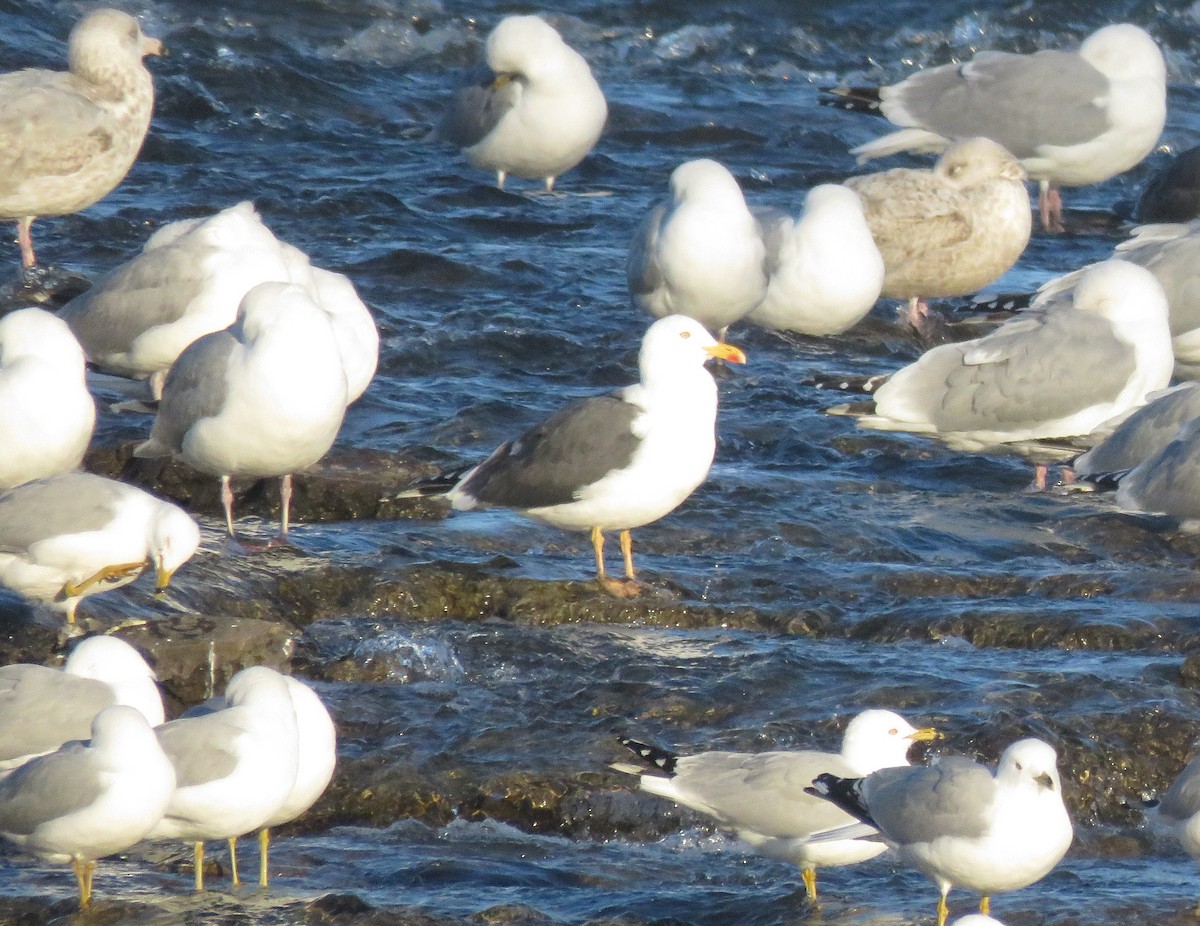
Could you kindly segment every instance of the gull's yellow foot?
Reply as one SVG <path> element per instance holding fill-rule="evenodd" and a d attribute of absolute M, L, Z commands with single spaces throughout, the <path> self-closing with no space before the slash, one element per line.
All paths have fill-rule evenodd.
<path fill-rule="evenodd" d="M 816 872 L 814 868 L 807 867 L 802 870 L 802 878 L 808 898 L 814 902 L 817 900 L 816 877 Z"/>
<path fill-rule="evenodd" d="M 93 877 L 96 865 L 95 861 L 76 858 L 72 863 L 78 886 L 81 910 L 86 910 L 90 908 Z"/>
<path fill-rule="evenodd" d="M 97 583 L 136 577 L 145 567 L 145 562 L 107 565 L 90 576 L 78 583 L 68 582 L 63 586 L 63 594 L 65 598 L 77 597 L 85 593 L 89 588 Z"/>
<path fill-rule="evenodd" d="M 979 913 L 986 916 L 990 915 L 990 896 L 985 894 L 981 896 L 979 904 Z"/>
<path fill-rule="evenodd" d="M 937 910 L 938 914 L 937 921 L 937 926 L 945 926 L 948 915 L 948 907 L 946 901 L 946 895 L 942 894 L 939 899 Z"/>
<path fill-rule="evenodd" d="M 640 581 L 629 579 L 619 579 L 606 576 L 599 576 L 597 580 L 603 590 L 614 597 L 625 598 L 633 598 L 640 594 L 642 587 Z"/>

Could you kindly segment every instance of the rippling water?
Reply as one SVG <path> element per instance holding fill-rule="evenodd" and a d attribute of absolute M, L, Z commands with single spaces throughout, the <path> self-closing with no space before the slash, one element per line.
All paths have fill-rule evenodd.
<path fill-rule="evenodd" d="M 747 368 L 721 374 L 720 448 L 709 482 L 677 513 L 635 534 L 643 576 L 730 614 L 729 625 L 694 630 L 502 620 L 418 622 L 400 614 L 347 613 L 311 626 L 305 643 L 326 656 L 377 667 L 380 681 L 323 683 L 341 729 L 343 762 L 377 760 L 409 769 L 415 783 L 547 776 L 576 783 L 569 811 L 511 820 L 478 794 L 453 808 L 449 819 L 402 817 L 386 828 L 317 825 L 278 844 L 281 874 L 269 898 L 188 897 L 187 879 L 125 862 L 101 869 L 97 892 L 157 900 L 188 922 L 289 921 L 286 904 L 335 892 L 454 918 L 491 910 L 487 920 L 780 924 L 814 917 L 793 868 L 747 855 L 696 817 L 623 792 L 605 770 L 618 732 L 636 732 L 682 749 L 830 746 L 847 717 L 865 706 L 892 706 L 952 733 L 948 746 L 999 755 L 990 723 L 1076 744 L 1095 766 L 1067 768 L 1067 785 L 1118 771 L 1124 756 L 1153 754 L 1158 717 L 1176 739 L 1200 732 L 1195 694 L 1176 680 L 1197 621 L 1196 544 L 1153 522 L 1123 518 L 1103 499 L 1028 495 L 1029 466 L 1007 455 L 964 456 L 913 436 L 855 433 L 852 422 L 822 413 L 839 398 L 809 384 L 815 379 L 890 371 L 920 353 L 883 307 L 851 334 L 826 341 L 790 340 L 739 325 L 730 335 L 751 357 Z M 121 188 L 86 213 L 34 225 L 41 258 L 93 277 L 134 252 L 161 224 L 253 199 L 275 233 L 352 278 L 376 313 L 384 339 L 379 377 L 345 420 L 342 447 L 413 450 L 436 463 L 473 459 L 568 399 L 629 382 L 645 319 L 628 304 L 623 272 L 628 237 L 680 161 L 712 156 L 734 170 L 752 202 L 797 210 L 807 188 L 857 170 L 846 150 L 880 132 L 880 123 L 818 107 L 817 86 L 889 79 L 987 47 L 1024 50 L 1070 43 L 1108 22 L 1129 19 L 1150 28 L 1168 55 L 1170 112 L 1162 150 L 1191 147 L 1200 133 L 1196 4 L 1181 2 L 844 2 L 564 3 L 552 20 L 592 64 L 610 101 L 610 123 L 595 152 L 548 197 L 518 180 L 503 192 L 451 151 L 423 142 L 455 77 L 508 5 L 382 0 L 297 0 L 289 3 L 124 3 L 171 51 L 152 63 L 160 100 L 143 155 Z M 1200 877 L 1179 850 L 1104 809 L 1084 809 L 1075 850 L 1044 882 L 994 903 L 1007 923 L 1155 922 L 1195 904 Z M 501 511 L 428 521 L 301 525 L 296 534 L 315 556 L 392 571 L 429 561 L 536 579 L 589 578 L 588 541 Z M 994 289 L 1024 289 L 1108 253 L 1161 151 L 1133 172 L 1067 196 L 1089 231 L 1034 239 L 1022 260 Z M 823 874 L 824 920 L 887 924 L 932 916 L 935 892 L 925 879 L 883 861 Z M 69 26 L 89 4 L 0 1 L 2 68 L 59 63 Z M 70 895 L 69 876 L 13 857 L 0 866 L 0 893 Z M 1151 740 L 1105 740 L 1106 718 L 1146 718 Z M 1010 639 L 986 635 L 1000 625 L 1016 627 Z M 954 893 L 956 913 L 973 901 Z"/>

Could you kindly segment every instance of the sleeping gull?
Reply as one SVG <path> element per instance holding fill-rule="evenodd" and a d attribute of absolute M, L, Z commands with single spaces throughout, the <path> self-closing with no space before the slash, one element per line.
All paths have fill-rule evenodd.
<path fill-rule="evenodd" d="M 1040 183 L 1039 210 L 1044 229 L 1062 231 L 1062 206 L 1057 187 L 1095 184 L 1135 166 L 1154 149 L 1164 126 L 1166 114 L 1166 71 L 1162 53 L 1148 32 L 1128 23 L 1105 26 L 1091 35 L 1075 51 L 1043 50 L 1027 55 L 984 50 L 964 64 L 948 64 L 919 71 L 897 85 L 877 89 L 833 91 L 839 106 L 877 111 L 902 129 L 851 150 L 861 161 L 904 151 L 942 151 L 952 140 L 981 135 L 994 139 L 1020 159 L 1030 178 Z"/>
<path fill-rule="evenodd" d="M 136 20 L 122 11 L 98 8 L 78 22 L 68 38 L 68 72 L 28 69 L 0 75 L 0 218 L 16 219 L 23 266 L 28 270 L 36 265 L 30 227 L 35 217 L 73 214 L 101 200 L 124 179 L 138 154 L 150 122 L 154 101 L 153 79 L 141 60 L 147 54 L 162 54 L 161 42 L 143 35 Z"/>
<path fill-rule="evenodd" d="M 1176 155 L 1149 179 L 1139 199 L 1135 212 L 1136 219 L 1142 223 L 1164 223 L 1187 222 L 1200 218 L 1200 146 L 1196 146 Z"/>
<path fill-rule="evenodd" d="M 671 199 L 655 206 L 642 220 L 631 242 L 627 264 L 627 282 L 635 305 L 659 318 L 678 313 L 692 318 L 722 339 L 727 328 L 761 302 L 767 287 L 765 247 L 758 226 L 733 175 L 717 161 L 702 159 L 683 163 L 670 176 Z"/>
<path fill-rule="evenodd" d="M 1181 528 L 1193 532 L 1200 528 L 1200 455 L 1200 419 L 1193 419 L 1180 427 L 1173 439 L 1155 453 L 1147 457 L 1127 473 L 1119 477 L 1116 499 L 1117 505 L 1124 511 L 1165 515 L 1180 522 Z"/>
<path fill-rule="evenodd" d="M 1178 435 L 1184 425 L 1200 417 L 1200 382 L 1190 381 L 1150 397 L 1149 401 L 1115 426 L 1111 433 L 1095 446 L 1074 459 L 1070 465 L 1074 475 L 1087 479 L 1099 479 L 1125 473 L 1146 459 L 1157 454 Z"/>
<path fill-rule="evenodd" d="M 30 599 L 65 612 L 68 623 L 73 624 L 80 599 L 130 583 L 149 566 L 156 571 L 156 588 L 165 589 L 175 571 L 195 553 L 201 536 L 195 521 L 183 510 L 136 487 L 89 473 L 65 473 L 39 479 L 0 494 L 0 583 Z"/>
<path fill-rule="evenodd" d="M 1063 802 L 1055 750 L 1043 741 L 1027 737 L 1012 744 L 1003 752 L 995 771 L 962 757 L 944 758 L 928 767 L 886 768 L 856 779 L 821 773 L 810 791 L 826 798 L 879 832 L 902 860 L 933 879 L 939 888 L 938 926 L 944 926 L 947 915 L 946 896 L 953 886 L 981 892 L 980 913 L 989 914 L 990 894 L 1022 888 L 1041 879 L 1060 862 L 1072 842 L 1073 828 Z M 825 840 L 838 836 L 838 829 L 820 834 L 814 839 Z M 853 824 L 843 829 L 852 833 L 860 830 Z"/>
<path fill-rule="evenodd" d="M 796 219 L 775 209 L 754 209 L 766 244 L 768 283 L 765 299 L 746 316 L 746 320 L 765 327 L 818 336 L 843 333 L 865 317 L 880 296 L 885 271 L 884 262 L 864 216 L 860 197 L 839 184 L 820 184 L 806 194 L 803 211 Z"/>
<path fill-rule="evenodd" d="M 54 752 L 31 760 L 0 781 L 0 836 L 53 863 L 73 865 L 82 909 L 90 907 L 95 860 L 127 849 L 145 837 L 162 816 L 174 791 L 175 774 L 146 719 L 136 708 L 115 704 L 98 713 L 91 725 L 91 740 L 68 742 Z"/>
<path fill-rule="evenodd" d="M 1032 222 L 1024 171 L 1008 151 L 989 139 L 977 137 L 957 141 L 945 150 L 932 170 L 902 168 L 850 178 L 844 183 L 861 197 L 865 217 L 885 265 L 882 296 L 909 300 L 909 321 L 920 330 L 925 312 L 924 299 L 970 294 L 995 281 L 1017 261 L 1029 241 Z"/>
<path fill-rule="evenodd" d="M 296 778 L 299 758 L 296 718 L 285 677 L 268 667 L 254 666 L 240 671 L 231 678 L 224 693 L 225 706 L 210 713 L 180 718 L 157 728 L 158 740 L 175 769 L 177 782 L 168 806 L 147 836 L 159 840 L 185 840 L 193 843 L 196 891 L 203 890 L 204 840 L 227 839 L 230 848 L 233 885 L 239 885 L 236 857 L 236 838 L 265 826 L 289 798 Z"/>
<path fill-rule="evenodd" d="M 804 842 L 814 833 L 853 823 L 853 817 L 803 790 L 819 773 L 828 772 L 843 776 L 863 776 L 880 768 L 908 765 L 907 752 L 913 742 L 931 740 L 940 735 L 930 728 L 916 729 L 898 715 L 886 710 L 866 710 L 855 716 L 845 728 L 840 753 L 809 750 L 755 753 L 707 752 L 681 757 L 624 737 L 619 740 L 655 769 L 620 763 L 611 766 L 616 770 L 640 776 L 640 788 L 709 815 L 734 830 L 740 839 L 760 854 L 799 865 L 809 899 L 816 899 L 816 869 L 820 866 L 851 865 L 875 857 L 887 848 L 881 841 L 854 838 L 823 843 Z"/>
<path fill-rule="evenodd" d="M 704 364 L 713 357 L 744 364 L 745 356 L 740 349 L 714 340 L 696 320 L 674 314 L 653 323 L 644 336 L 639 356 L 640 382 L 613 394 L 585 398 L 566 406 L 513 441 L 504 442 L 487 460 L 458 477 L 457 473 L 403 492 L 399 497 L 447 494 L 454 508 L 464 510 L 485 506 L 505 506 L 564 529 L 590 531 L 599 583 L 608 593 L 628 597 L 639 591 L 632 562 L 631 530 L 659 519 L 674 510 L 705 480 L 714 456 L 717 386 Z M 619 530 L 626 577 L 624 582 L 606 576 L 603 555 L 603 531 Z"/>
<path fill-rule="evenodd" d="M 67 326 L 53 315 L 38 308 L 23 308 L 0 318 L 0 448 L 0 489 L 7 489 L 38 478 L 78 467 L 91 439 L 95 420 L 95 405 L 86 385 L 83 351 Z"/>
<path fill-rule="evenodd" d="M 219 477 L 227 530 L 235 538 L 231 476 L 281 477 L 281 539 L 288 533 L 292 474 L 317 462 L 330 449 L 342 424 L 347 402 L 347 380 L 330 320 L 302 288 L 294 284 L 262 283 L 250 290 L 242 300 L 237 321 L 228 328 L 199 338 L 184 350 L 170 370 L 149 439 L 135 448 L 135 457 L 178 456 L 195 469 Z"/>
<path fill-rule="evenodd" d="M 537 15 L 504 17 L 486 40 L 486 63 L 470 85 L 458 91 L 433 136 L 461 148 L 472 166 L 496 171 L 498 187 L 503 188 L 507 175 L 544 181 L 546 191 L 552 191 L 556 177 L 576 166 L 597 143 L 607 118 L 607 102 L 585 59 L 565 43 L 557 31 Z"/>
<path fill-rule="evenodd" d="M 891 375 L 875 393 L 870 413 L 858 420 L 861 427 L 933 434 L 957 449 L 979 450 L 1002 444 L 1086 435 L 1144 403 L 1148 394 L 1166 387 L 1173 367 L 1166 300 L 1151 272 L 1121 260 L 1108 260 L 1092 266 L 1068 295 L 1044 302 L 979 339 L 937 346 L 913 363 Z M 830 411 L 856 413 L 856 409 L 844 406 Z M 1039 485 L 1045 478 L 1045 468 L 1039 463 Z"/>
<path fill-rule="evenodd" d="M 81 641 L 71 652 L 61 670 L 35 664 L 14 664 L 0 667 L 0 773 L 7 772 L 34 757 L 52 751 L 68 741 L 87 738 L 94 718 L 101 710 L 114 704 L 123 704 L 137 709 L 152 727 L 164 721 L 163 704 L 153 671 L 133 647 L 116 637 L 101 634 Z"/>

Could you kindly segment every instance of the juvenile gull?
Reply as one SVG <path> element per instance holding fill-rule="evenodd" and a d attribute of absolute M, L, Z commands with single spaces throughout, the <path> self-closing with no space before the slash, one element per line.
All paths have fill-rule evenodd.
<path fill-rule="evenodd" d="M 67 326 L 53 315 L 38 308 L 25 308 L 0 317 L 0 489 L 7 489 L 39 478 L 78 467 L 91 439 L 95 420 L 95 405 L 86 385 L 83 351 Z"/>
<path fill-rule="evenodd" d="M 873 90 L 834 91 L 851 108 L 874 108 L 902 129 L 851 150 L 861 161 L 904 151 L 937 152 L 956 139 L 981 135 L 994 139 L 1017 157 L 1040 187 L 1039 210 L 1044 228 L 1062 231 L 1062 206 L 1057 187 L 1095 184 L 1133 167 L 1152 151 L 1163 129 L 1166 115 L 1166 71 L 1162 53 L 1151 36 L 1138 26 L 1127 23 L 1105 26 L 1088 37 L 1076 51 L 1042 50 L 1029 55 L 985 50 L 964 64 L 948 64 L 919 71 L 897 85 Z"/>
<path fill-rule="evenodd" d="M 201 536 L 195 521 L 178 506 L 161 500 L 134 486 L 88 473 L 65 473 L 39 479 L 0 494 L 0 583 L 30 599 L 65 612 L 68 623 L 73 623 L 80 599 L 133 582 L 148 566 L 156 571 L 156 588 L 165 589 L 175 571 L 195 553 Z"/>
<path fill-rule="evenodd" d="M 821 184 L 808 191 L 802 212 L 796 219 L 775 209 L 754 209 L 766 246 L 768 284 L 765 299 L 746 316 L 747 320 L 765 327 L 818 336 L 838 334 L 851 328 L 867 314 L 880 296 L 885 271 L 884 262 L 865 219 L 862 202 L 856 194 L 837 184 Z"/>
<path fill-rule="evenodd" d="M 639 356 L 640 382 L 613 394 L 583 399 L 561 409 L 514 440 L 502 444 L 487 460 L 466 472 L 408 490 L 400 496 L 447 494 L 454 508 L 464 510 L 482 506 L 503 506 L 567 530 L 590 530 L 599 585 L 612 594 L 629 597 L 638 591 L 632 560 L 631 530 L 663 517 L 681 504 L 706 478 L 715 451 L 716 383 L 703 365 L 713 357 L 744 364 L 745 356 L 740 349 L 714 340 L 697 321 L 674 314 L 653 323 L 644 336 Z M 624 582 L 606 576 L 603 557 L 603 531 L 619 530 L 626 577 Z"/>
<path fill-rule="evenodd" d="M 55 751 L 29 761 L 0 782 L 0 835 L 29 852 L 56 864 L 73 864 L 82 909 L 90 907 L 96 859 L 126 850 L 144 837 L 162 817 L 174 790 L 175 774 L 144 715 L 132 707 L 114 704 L 98 713 L 91 725 L 91 740 L 68 742 Z"/>
<path fill-rule="evenodd" d="M 240 884 L 236 859 L 236 838 L 267 825 L 292 794 L 299 761 L 296 718 L 285 677 L 268 667 L 256 666 L 241 670 L 231 678 L 224 693 L 225 707 L 210 713 L 180 718 L 157 728 L 158 740 L 176 770 L 176 788 L 164 813 L 147 836 L 155 840 L 178 839 L 193 842 L 196 891 L 203 890 L 204 840 L 227 839 L 230 848 L 233 885 Z"/>
<path fill-rule="evenodd" d="M 16 219 L 23 266 L 28 270 L 36 265 L 30 226 L 36 216 L 72 214 L 101 200 L 124 179 L 138 154 L 150 122 L 154 101 L 153 79 L 141 60 L 147 54 L 162 54 L 161 42 L 143 35 L 136 20 L 122 11 L 98 8 L 78 22 L 68 38 L 68 72 L 28 69 L 0 75 L 0 218 Z"/>
<path fill-rule="evenodd" d="M 547 192 L 552 191 L 556 177 L 576 166 L 597 143 L 607 118 L 606 100 L 585 59 L 563 41 L 559 33 L 539 16 L 507 16 L 493 29 L 486 42 L 486 64 L 474 74 L 470 84 L 457 92 L 433 136 L 461 148 L 472 166 L 496 171 L 498 186 L 502 188 L 508 175 L 544 181 Z"/>
<path fill-rule="evenodd" d="M 959 756 L 943 759 L 928 767 L 886 768 L 856 779 L 821 773 L 813 783 L 812 792 L 828 799 L 879 832 L 902 860 L 930 877 L 939 887 L 938 926 L 944 926 L 947 915 L 946 895 L 954 885 L 981 892 L 980 913 L 989 914 L 990 894 L 1018 889 L 1040 880 L 1063 858 L 1073 839 L 1073 830 L 1062 797 L 1055 750 L 1042 740 L 1029 738 L 1016 741 L 1003 752 L 995 771 Z M 836 829 L 813 838 L 826 841 L 838 834 Z M 844 829 L 857 833 L 855 824 Z"/>
<path fill-rule="evenodd" d="M 996 280 L 1017 261 L 1029 241 L 1032 221 L 1023 169 L 1008 151 L 988 138 L 976 137 L 957 141 L 945 150 L 932 170 L 902 168 L 851 178 L 844 183 L 860 196 L 866 220 L 886 267 L 881 292 L 886 297 L 909 300 L 909 320 L 919 329 L 925 312 L 924 299 L 970 294 Z"/>
<path fill-rule="evenodd" d="M 907 752 L 913 742 L 931 740 L 939 736 L 932 728 L 915 729 L 899 715 L 887 710 L 865 710 L 852 719 L 844 733 L 840 753 L 811 750 L 741 753 L 712 751 L 681 757 L 624 737 L 619 741 L 655 767 L 651 769 L 622 763 L 612 765 L 616 770 L 639 776 L 641 789 L 669 799 L 706 814 L 734 830 L 738 837 L 760 854 L 799 865 L 808 896 L 815 901 L 817 867 L 854 864 L 875 857 L 887 848 L 881 841 L 855 838 L 819 843 L 805 842 L 814 833 L 854 823 L 854 817 L 804 790 L 822 772 L 846 777 L 866 775 L 880 768 L 908 765 Z"/>
<path fill-rule="evenodd" d="M 0 667 L 0 773 L 7 772 L 34 757 L 52 751 L 68 741 L 88 738 L 94 717 L 105 708 L 119 703 L 138 709 L 152 727 L 163 723 L 164 715 L 162 701 L 154 673 L 139 653 L 126 642 L 110 635 L 96 635 L 81 641 L 71 652 L 61 670 L 34 664 L 14 664 Z"/>
<path fill-rule="evenodd" d="M 1200 417 L 1200 383 L 1191 381 L 1152 396 L 1148 402 L 1115 426 L 1111 433 L 1095 446 L 1074 459 L 1071 465 L 1074 474 L 1085 479 L 1093 479 L 1124 474 L 1146 459 L 1157 454 L 1178 435 L 1184 425 Z"/>
<path fill-rule="evenodd" d="M 281 477 L 281 539 L 288 533 L 292 474 L 315 463 L 329 450 L 341 426 L 347 403 L 347 380 L 334 332 L 327 315 L 299 285 L 265 282 L 251 289 L 242 300 L 237 321 L 226 329 L 203 336 L 184 349 L 170 371 L 149 439 L 135 448 L 135 457 L 179 456 L 193 468 L 219 477 L 228 533 L 235 538 L 231 476 Z"/>
<path fill-rule="evenodd" d="M 674 314 L 689 316 L 722 339 L 726 328 L 760 303 L 767 292 L 766 251 L 756 219 L 748 208 L 737 181 L 724 166 L 710 159 L 688 161 L 675 169 L 670 178 L 671 199 L 657 204 L 644 218 L 631 241 L 627 264 L 627 281 L 634 304 L 658 318 Z"/>

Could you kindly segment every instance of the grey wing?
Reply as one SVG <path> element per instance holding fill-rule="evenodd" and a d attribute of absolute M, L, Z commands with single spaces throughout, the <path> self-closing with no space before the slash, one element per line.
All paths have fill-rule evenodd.
<path fill-rule="evenodd" d="M 235 770 L 238 760 L 236 741 L 241 732 L 238 728 L 223 721 L 217 714 L 177 719 L 155 729 L 163 750 L 174 766 L 177 788 L 193 786 L 228 777 Z"/>
<path fill-rule="evenodd" d="M 1172 239 L 1159 242 L 1151 241 L 1139 248 L 1136 239 L 1128 244 L 1119 246 L 1114 256 L 1131 261 L 1151 271 L 1163 287 L 1168 299 L 1170 327 L 1173 337 L 1200 329 L 1200 226 L 1192 222 L 1186 233 Z"/>
<path fill-rule="evenodd" d="M 785 211 L 769 206 L 755 206 L 750 208 L 757 225 L 759 234 L 763 241 L 766 252 L 766 263 L 765 267 L 768 277 L 775 273 L 778 269 L 784 229 L 792 223 L 792 219 Z"/>
<path fill-rule="evenodd" d="M 497 75 L 485 66 L 475 71 L 471 82 L 457 91 L 449 107 L 434 132 L 434 139 L 448 142 L 462 148 L 471 147 L 487 136 L 514 105 L 522 90 L 519 76 L 497 86 Z"/>
<path fill-rule="evenodd" d="M 627 261 L 627 282 L 629 291 L 636 301 L 657 291 L 663 284 L 664 280 L 656 256 L 657 241 L 663 220 L 669 207 L 668 203 L 662 202 L 653 207 L 642 219 L 631 241 Z"/>
<path fill-rule="evenodd" d="M 1019 428 L 1072 415 L 1093 405 L 1115 399 L 1135 370 L 1135 360 L 1132 348 L 1114 336 L 1110 324 L 1099 316 L 1066 308 L 1048 314 L 1044 324 L 1007 336 L 1001 354 L 992 360 L 963 364 L 949 373 L 941 405 L 933 419 L 940 431 L 1004 430 Z M 988 339 L 984 338 L 974 350 L 982 351 Z"/>
<path fill-rule="evenodd" d="M 0 763 L 55 750 L 64 742 L 89 738 L 94 715 L 116 702 L 112 687 L 97 680 L 72 676 L 48 667 L 36 665 L 11 665 L 0 668 Z"/>
<path fill-rule="evenodd" d="M 164 386 L 162 399 L 151 431 L 150 444 L 178 452 L 187 433 L 199 420 L 217 415 L 224 406 L 228 392 L 227 370 L 232 355 L 240 343 L 227 329 L 202 336 L 185 349 L 170 369 Z M 134 455 L 156 455 L 142 451 L 143 444 Z"/>
<path fill-rule="evenodd" d="M 27 837 L 39 825 L 83 809 L 93 803 L 101 794 L 102 786 L 95 758 L 91 749 L 81 742 L 73 742 L 65 745 L 55 753 L 34 759 L 18 768 L 0 782 L 0 832 Z"/>
<path fill-rule="evenodd" d="M 1200 420 L 1194 420 L 1181 428 L 1176 437 L 1156 454 L 1146 459 L 1121 480 L 1117 498 L 1118 504 L 1151 513 L 1163 513 L 1182 520 L 1194 520 L 1200 517 L 1200 440 Z"/>
<path fill-rule="evenodd" d="M 24 554 L 36 543 L 60 535 L 101 529 L 116 517 L 122 497 L 128 488 L 104 478 L 82 473 L 67 473 L 23 485 L 0 495 L 0 551 Z"/>
<path fill-rule="evenodd" d="M 1161 798 L 1158 809 L 1159 813 L 1177 821 L 1185 820 L 1200 811 L 1200 756 L 1192 759 Z"/>
<path fill-rule="evenodd" d="M 627 466 L 640 443 L 631 426 L 641 410 L 615 396 L 597 396 L 577 401 L 552 415 L 514 441 L 503 444 L 489 458 L 465 476 L 454 490 L 485 504 L 527 509 L 564 504 L 575 500 L 578 490 L 594 483 L 613 470 Z"/>
<path fill-rule="evenodd" d="M 1097 137 L 1110 127 L 1105 103 L 1110 89 L 1108 79 L 1077 54 L 1058 50 L 1043 50 L 1027 56 L 1002 52 L 981 52 L 970 62 L 956 66 L 949 65 L 920 72 L 888 91 L 912 118 L 903 124 L 916 124 L 953 139 L 984 135 L 1004 145 L 1015 156 L 1022 159 L 1036 154 L 1043 145 L 1078 145 Z"/>
<path fill-rule="evenodd" d="M 863 796 L 872 817 L 889 840 L 898 844 L 922 843 L 943 836 L 971 837 L 981 835 L 989 827 L 988 812 L 994 799 L 996 779 L 988 769 L 964 759 L 951 759 L 926 767 L 921 766 L 884 769 L 871 774 L 863 783 Z"/>
<path fill-rule="evenodd" d="M 1146 459 L 1156 454 L 1176 436 L 1184 424 L 1200 416 L 1200 383 L 1188 382 L 1168 391 L 1136 411 L 1122 422 L 1105 440 L 1076 459 L 1072 467 L 1078 475 L 1085 476 L 1120 473 L 1131 469 Z"/>

